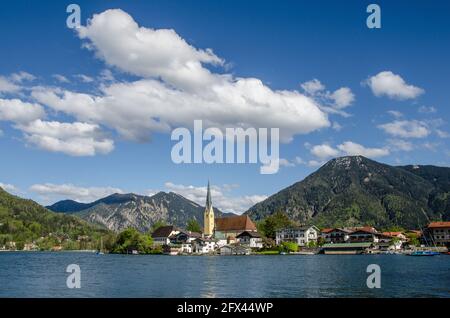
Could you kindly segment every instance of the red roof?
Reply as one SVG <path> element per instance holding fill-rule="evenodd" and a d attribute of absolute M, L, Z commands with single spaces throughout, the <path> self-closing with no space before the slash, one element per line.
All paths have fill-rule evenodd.
<path fill-rule="evenodd" d="M 334 228 L 324 228 L 326 229 L 322 229 L 321 232 L 324 233 L 328 233 L 334 230 Z"/>
<path fill-rule="evenodd" d="M 257 230 L 255 225 L 247 215 L 242 215 L 240 216 L 218 218 L 215 219 L 215 230 L 224 232 L 229 231 L 238 231 L 242 232 L 247 230 L 248 231 L 255 231 Z"/>
<path fill-rule="evenodd" d="M 383 232 L 382 234 L 386 236 L 393 236 L 391 237 L 397 236 L 402 234 L 402 232 Z"/>
<path fill-rule="evenodd" d="M 431 222 L 428 226 L 428 228 L 450 228 L 450 222 Z"/>

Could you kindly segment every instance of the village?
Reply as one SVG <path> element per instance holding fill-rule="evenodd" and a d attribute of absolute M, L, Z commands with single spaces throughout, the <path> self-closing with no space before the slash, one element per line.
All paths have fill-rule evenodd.
<path fill-rule="evenodd" d="M 209 183 L 204 214 L 204 229 L 203 233 L 187 231 L 170 225 L 157 228 L 152 234 L 154 244 L 162 246 L 164 254 L 171 255 L 239 255 L 262 254 L 302 254 L 306 255 L 321 254 L 388 254 L 433 255 L 440 253 L 448 253 L 448 247 L 450 243 L 450 222 L 431 222 L 424 230 L 415 230 L 388 232 L 381 232 L 371 226 L 318 229 L 315 225 L 289 227 L 277 230 L 274 244 L 268 246 L 263 236 L 259 233 L 253 221 L 246 215 L 215 218 L 213 209 Z"/>
<path fill-rule="evenodd" d="M 155 228 L 150 234 L 152 241 L 151 254 L 180 255 L 306 255 L 323 254 L 327 255 L 364 254 L 401 254 L 419 256 L 432 256 L 442 253 L 449 254 L 450 238 L 450 222 L 430 222 L 424 229 L 381 231 L 371 226 L 324 228 L 320 228 L 314 225 L 292 225 L 277 229 L 270 238 L 261 233 L 255 223 L 246 215 L 237 215 L 222 217 L 215 217 L 212 201 L 210 187 L 208 182 L 205 209 L 203 215 L 204 227 L 195 232 L 183 229 L 173 225 L 164 225 Z M 76 248 L 64 248 L 62 242 L 65 239 L 50 233 L 47 238 L 41 236 L 40 240 L 50 241 L 43 248 L 38 241 L 28 242 L 20 246 L 15 241 L 10 241 L 0 244 L 0 251 L 37 251 L 42 250 L 53 251 L 72 250 L 103 253 L 103 240 L 98 251 L 89 241 L 90 237 L 86 235 L 79 235 L 76 241 L 65 240 L 66 244 L 71 244 Z M 120 251 L 107 251 L 111 253 L 141 254 L 132 246 Z"/>

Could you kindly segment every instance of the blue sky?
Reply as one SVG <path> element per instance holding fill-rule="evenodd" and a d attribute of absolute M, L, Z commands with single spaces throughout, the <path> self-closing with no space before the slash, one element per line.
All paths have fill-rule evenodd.
<path fill-rule="evenodd" d="M 0 187 L 45 204 L 64 198 L 88 201 L 116 191 L 150 194 L 160 190 L 176 192 L 203 203 L 207 179 L 214 185 L 213 200 L 222 209 L 240 213 L 256 202 L 307 176 L 332 157 L 350 154 L 361 154 L 389 164 L 428 164 L 450 166 L 449 85 L 450 27 L 447 22 L 450 5 L 447 1 L 377 1 L 381 8 L 382 29 L 367 29 L 366 1 L 77 1 L 81 8 L 82 32 L 66 28 L 66 6 L 72 2 L 4 1 L 0 5 L 0 150 Z M 169 156 L 174 143 L 170 139 L 170 129 L 192 125 L 193 114 L 205 114 L 196 118 L 222 125 L 268 126 L 273 122 L 290 141 L 280 144 L 281 169 L 275 175 L 259 174 L 259 164 L 174 164 Z M 293 105 L 282 107 L 287 100 L 283 92 L 291 94 Z M 258 104 L 267 102 L 268 112 L 258 112 Z M 304 113 L 296 114 L 296 109 L 309 109 Z M 87 24 L 95 13 L 98 18 Z"/>

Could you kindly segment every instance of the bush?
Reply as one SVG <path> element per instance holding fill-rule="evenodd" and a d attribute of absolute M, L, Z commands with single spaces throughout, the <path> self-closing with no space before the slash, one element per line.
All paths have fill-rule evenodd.
<path fill-rule="evenodd" d="M 298 250 L 298 244 L 294 242 L 282 242 L 280 246 L 280 252 L 288 252 L 286 253 L 297 252 Z"/>
<path fill-rule="evenodd" d="M 152 237 L 149 235 L 139 233 L 136 229 L 128 228 L 119 234 L 115 243 L 112 249 L 113 253 L 125 254 L 134 250 L 138 251 L 141 254 L 146 254 L 151 253 L 152 249 L 153 241 Z"/>

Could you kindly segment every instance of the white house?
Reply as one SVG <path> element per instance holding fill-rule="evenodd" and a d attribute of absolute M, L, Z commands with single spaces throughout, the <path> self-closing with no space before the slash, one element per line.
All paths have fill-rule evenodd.
<path fill-rule="evenodd" d="M 293 227 L 285 228 L 276 232 L 276 244 L 278 245 L 284 242 L 296 242 L 300 246 L 307 246 L 311 242 L 317 242 L 320 230 L 314 225 L 312 226 Z"/>
<path fill-rule="evenodd" d="M 203 254 L 213 253 L 216 248 L 216 241 L 212 239 L 206 238 L 196 238 L 192 243 L 192 253 Z"/>
<path fill-rule="evenodd" d="M 191 254 L 193 249 L 191 243 L 183 243 L 181 246 L 181 252 L 184 253 Z"/>
<path fill-rule="evenodd" d="M 171 243 L 171 238 L 179 233 L 181 231 L 174 226 L 163 226 L 158 228 L 152 233 L 152 236 L 154 244 L 165 245 L 167 245 Z"/>
<path fill-rule="evenodd" d="M 251 250 L 249 247 L 233 244 L 231 245 L 226 245 L 219 248 L 219 251 L 220 255 L 249 255 L 251 254 Z"/>
<path fill-rule="evenodd" d="M 263 241 L 261 236 L 259 233 L 252 231 L 245 231 L 236 236 L 236 238 L 240 244 L 248 246 L 251 248 L 262 248 L 263 246 Z"/>

